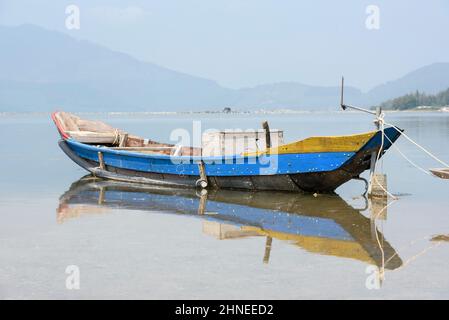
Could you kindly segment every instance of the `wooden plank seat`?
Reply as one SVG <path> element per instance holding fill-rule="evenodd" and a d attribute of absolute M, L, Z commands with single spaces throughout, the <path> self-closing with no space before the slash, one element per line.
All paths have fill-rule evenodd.
<path fill-rule="evenodd" d="M 67 131 L 68 135 L 79 142 L 83 143 L 96 144 L 118 144 L 120 137 L 120 133 L 116 132 L 102 132 L 82 131 Z"/>

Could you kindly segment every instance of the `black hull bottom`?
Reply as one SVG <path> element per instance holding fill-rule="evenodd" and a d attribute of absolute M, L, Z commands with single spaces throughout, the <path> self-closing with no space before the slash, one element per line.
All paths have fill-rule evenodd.
<path fill-rule="evenodd" d="M 294 192 L 310 192 L 329 193 L 350 180 L 358 177 L 361 173 L 369 168 L 372 153 L 378 150 L 372 149 L 358 152 L 352 161 L 346 164 L 339 169 L 325 172 L 282 175 L 258 176 L 222 176 L 208 177 L 208 187 L 215 189 L 271 190 L 287 191 Z M 65 141 L 61 140 L 59 145 L 69 158 L 83 168 L 97 177 L 119 181 L 157 185 L 172 186 L 195 187 L 199 176 L 179 175 L 154 173 L 137 171 L 108 166 L 103 170 L 99 168 L 99 163 L 94 161 L 86 160 L 78 156 L 70 149 Z"/>

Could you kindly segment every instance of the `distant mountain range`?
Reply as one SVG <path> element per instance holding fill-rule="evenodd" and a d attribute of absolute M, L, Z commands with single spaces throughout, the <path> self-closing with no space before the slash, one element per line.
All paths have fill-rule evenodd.
<path fill-rule="evenodd" d="M 250 88 L 232 89 L 222 87 L 214 81 L 178 72 L 146 62 L 140 61 L 130 56 L 87 41 L 81 41 L 59 32 L 47 30 L 33 25 L 25 25 L 17 27 L 0 27 L 0 112 L 43 112 L 59 109 L 70 111 L 185 111 L 220 110 L 226 107 L 243 110 L 268 109 L 333 110 L 338 107 L 340 91 L 338 86 L 333 87 L 311 86 L 293 82 L 285 82 L 262 85 Z M 437 63 L 416 70 L 399 79 L 382 84 L 365 93 L 356 88 L 345 87 L 345 99 L 347 103 L 371 106 L 401 95 L 418 90 L 422 92 L 433 93 L 449 88 L 449 63 Z"/>

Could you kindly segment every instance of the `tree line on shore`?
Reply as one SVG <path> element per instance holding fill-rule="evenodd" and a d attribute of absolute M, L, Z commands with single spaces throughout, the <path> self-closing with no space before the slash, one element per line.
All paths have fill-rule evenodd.
<path fill-rule="evenodd" d="M 449 104 L 449 88 L 436 94 L 425 94 L 427 93 L 417 91 L 392 99 L 386 101 L 381 104 L 381 108 L 392 110 L 408 110 L 413 109 L 419 107 L 435 107 L 433 108 L 448 106 Z"/>

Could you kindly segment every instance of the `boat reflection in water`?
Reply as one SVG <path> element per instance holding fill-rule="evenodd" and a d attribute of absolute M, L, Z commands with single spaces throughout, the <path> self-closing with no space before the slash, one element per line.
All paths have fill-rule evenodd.
<path fill-rule="evenodd" d="M 396 269 L 402 265 L 402 261 L 396 252 L 377 229 L 370 218 L 365 217 L 360 211 L 347 204 L 344 200 L 335 195 L 324 195 L 317 197 L 281 192 L 256 192 L 225 190 L 210 191 L 202 193 L 191 189 L 179 189 L 155 187 L 103 180 L 91 177 L 85 177 L 74 183 L 60 199 L 60 204 L 57 210 L 57 220 L 61 223 L 67 220 L 81 215 L 105 212 L 110 209 L 125 209 L 163 212 L 191 216 L 203 219 L 203 232 L 215 236 L 219 239 L 227 239 L 243 237 L 262 236 L 266 237 L 265 253 L 263 261 L 268 263 L 272 239 L 285 240 L 312 253 L 355 259 L 385 269 Z"/>

